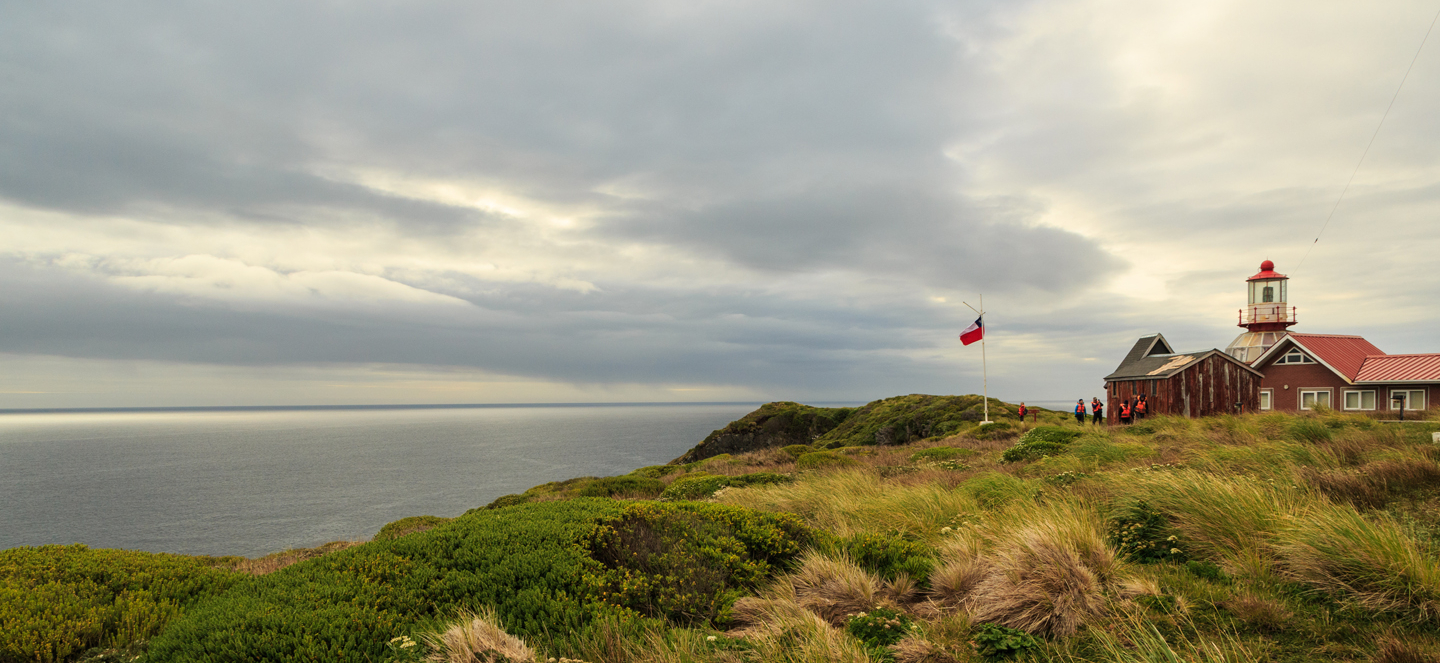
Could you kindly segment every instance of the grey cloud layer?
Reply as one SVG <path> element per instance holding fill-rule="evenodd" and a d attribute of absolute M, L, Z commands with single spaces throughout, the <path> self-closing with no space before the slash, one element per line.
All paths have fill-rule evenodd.
<path fill-rule="evenodd" d="M 935 358 L 971 314 L 952 300 L 981 290 L 1003 304 L 995 322 L 1069 358 L 1043 372 L 1085 386 L 1104 370 L 1073 363 L 1138 330 L 1227 341 L 1229 318 L 1199 322 L 1187 303 L 1130 301 L 1101 293 L 1108 280 L 1136 264 L 1165 265 L 1155 246 L 1214 259 L 1171 290 L 1200 300 L 1275 247 L 1292 245 L 1331 198 L 1318 154 L 1353 153 L 1347 141 L 1369 101 L 1346 97 L 1330 111 L 1319 100 L 1359 74 L 1340 67 L 1312 80 L 1268 64 L 1264 26 L 1284 18 L 1285 8 L 1235 27 L 1223 49 L 1205 50 L 1199 36 L 1139 57 L 1147 31 L 1173 29 L 1185 3 L 1149 4 L 1092 17 L 1085 2 L 629 2 L 238 3 L 5 3 L 0 18 L 0 199 L 19 208 L 57 212 L 29 231 L 88 233 L 89 249 L 12 240 L 0 246 L 0 352 L 252 365 L 365 362 L 458 366 L 571 382 L 698 382 L 755 386 L 782 395 L 860 388 L 867 394 L 949 388 L 953 366 Z M 469 302 L 469 308 L 428 303 L 337 304 L 325 297 L 230 300 L 179 290 L 118 285 L 151 263 L 193 253 L 273 270 L 355 270 Z M 336 246 L 313 266 L 210 246 L 143 248 L 134 228 L 116 226 L 114 255 L 96 247 L 95 220 L 113 218 L 265 243 L 291 241 L 306 229 L 394 244 L 391 255 Z M 572 229 L 537 229 L 546 221 L 377 184 L 384 180 L 469 186 L 580 220 Z M 1435 210 L 1440 194 L 1433 176 L 1397 187 L 1357 188 L 1349 205 L 1387 223 Z M 1433 167 L 1433 155 L 1395 145 L 1432 145 L 1433 125 L 1388 148 L 1416 170 Z M 491 280 L 448 266 L 467 252 L 507 273 Z M 1422 96 L 1394 116 L 1401 126 L 1426 107 Z M 1425 282 L 1396 305 L 1412 306 L 1435 287 Z M 1411 253 L 1434 239 L 1423 229 L 1406 237 Z M 1389 266 L 1385 279 L 1414 278 L 1415 268 Z M 1335 240 L 1369 246 L 1338 224 Z M 1087 236 L 1066 230 L 1073 219 L 1091 223 Z"/>

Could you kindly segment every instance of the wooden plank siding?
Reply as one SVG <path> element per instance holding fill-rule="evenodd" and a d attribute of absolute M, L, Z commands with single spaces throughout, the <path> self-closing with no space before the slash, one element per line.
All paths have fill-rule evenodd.
<path fill-rule="evenodd" d="M 1113 425 L 1119 423 L 1119 403 L 1145 393 L 1149 402 L 1148 415 L 1169 414 L 1190 417 L 1197 417 L 1235 413 L 1235 403 L 1240 402 L 1240 412 L 1259 412 L 1259 390 L 1261 377 L 1223 356 L 1213 354 L 1166 378 L 1124 379 L 1107 382 L 1107 422 Z"/>

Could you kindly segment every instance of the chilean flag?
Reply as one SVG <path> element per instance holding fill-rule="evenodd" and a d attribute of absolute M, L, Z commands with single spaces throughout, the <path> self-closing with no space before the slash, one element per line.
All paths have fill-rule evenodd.
<path fill-rule="evenodd" d="M 961 332 L 959 337 L 963 344 L 967 346 L 982 339 L 984 335 L 983 316 Z"/>

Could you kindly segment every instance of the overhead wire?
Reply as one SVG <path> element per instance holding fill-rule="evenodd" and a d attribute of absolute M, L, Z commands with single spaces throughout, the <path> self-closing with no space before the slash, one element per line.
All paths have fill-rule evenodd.
<path fill-rule="evenodd" d="M 1310 254 L 1327 228 L 1364 162 L 1398 97 L 1436 24 L 1440 19 L 1440 11 L 1437 12 L 1411 62 L 1407 68 L 1398 86 L 1359 160 L 1336 202 L 1332 207 L 1316 237 L 1308 247 L 1293 271 L 1298 271 Z"/>

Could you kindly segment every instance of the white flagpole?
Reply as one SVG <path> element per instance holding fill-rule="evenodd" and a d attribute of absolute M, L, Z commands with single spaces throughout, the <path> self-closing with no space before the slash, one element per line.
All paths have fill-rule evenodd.
<path fill-rule="evenodd" d="M 967 306 L 977 313 L 980 316 L 982 349 L 982 374 L 984 418 L 981 424 L 993 423 L 988 419 L 988 370 L 986 357 L 985 340 L 986 333 L 985 324 L 983 320 L 984 313 L 983 308 L 983 294 L 981 294 L 979 300 L 981 308 L 978 310 L 968 304 L 968 303 L 961 301 Z"/>

